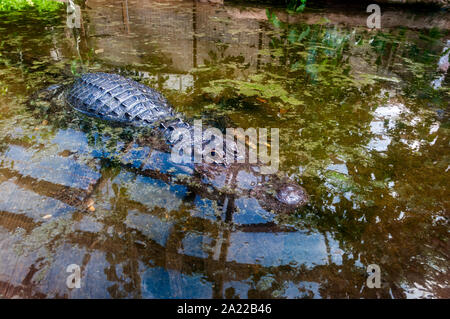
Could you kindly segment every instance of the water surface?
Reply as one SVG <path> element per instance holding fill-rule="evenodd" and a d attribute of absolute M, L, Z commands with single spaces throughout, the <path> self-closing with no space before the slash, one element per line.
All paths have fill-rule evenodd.
<path fill-rule="evenodd" d="M 315 9 L 300 15 L 288 15 L 279 8 L 205 4 L 192 1 L 94 1 L 82 5 L 82 23 L 79 29 L 67 28 L 65 9 L 52 13 L 20 12 L 0 17 L 0 296 L 84 298 L 364 298 L 449 297 L 448 262 L 449 258 L 448 227 L 450 162 L 449 141 L 449 88 L 443 60 L 449 47 L 448 13 L 386 12 L 397 19 L 388 20 L 383 30 L 366 30 L 364 9 L 346 12 L 342 9 Z M 84 72 L 118 72 L 162 91 L 178 111 L 218 127 L 280 127 L 281 171 L 303 186 L 312 197 L 309 206 L 289 215 L 270 214 L 251 198 L 211 198 L 180 184 L 169 183 L 163 178 L 144 176 L 115 162 L 110 155 L 137 133 L 130 128 L 118 127 L 44 104 L 31 107 L 26 102 L 34 92 L 49 85 L 66 81 Z M 189 171 L 189 167 L 168 167 L 165 154 L 153 149 L 136 148 L 132 161 L 150 157 L 155 172 Z M 382 288 L 373 290 L 366 286 L 366 267 L 378 263 L 382 272 Z M 68 289 L 66 267 L 72 263 L 81 266 L 81 289 Z M 93 200 L 95 211 L 81 209 L 84 200 Z"/>

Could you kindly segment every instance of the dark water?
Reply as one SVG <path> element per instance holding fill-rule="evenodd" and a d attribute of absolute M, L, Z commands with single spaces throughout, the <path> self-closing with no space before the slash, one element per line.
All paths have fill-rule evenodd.
<path fill-rule="evenodd" d="M 449 39 L 448 13 L 391 12 L 392 19 L 379 32 L 365 29 L 365 8 L 355 12 L 316 10 L 290 17 L 280 9 L 271 9 L 277 16 L 267 20 L 265 7 L 222 6 L 185 1 L 93 1 L 83 4 L 81 29 L 67 27 L 65 10 L 48 14 L 25 12 L 0 15 L 0 297 L 195 298 L 376 298 L 449 298 L 449 246 L 448 237 L 450 160 L 448 110 L 450 98 L 444 60 Z M 302 185 L 312 197 L 308 206 L 290 215 L 269 214 L 250 198 L 211 198 L 182 185 L 142 175 L 115 162 L 110 155 L 137 133 L 130 128 L 116 127 L 40 103 L 31 108 L 26 101 L 37 90 L 87 71 L 119 72 L 162 91 L 178 111 L 217 126 L 280 128 L 280 170 Z M 154 171 L 164 173 L 183 168 L 168 165 L 165 153 L 136 147 L 131 162 L 148 157 Z M 371 263 L 381 267 L 381 289 L 371 289 L 366 286 L 366 268 Z M 66 284 L 68 264 L 81 266 L 81 289 L 69 289 Z M 82 208 L 88 200 L 96 211 Z M 231 211 L 231 222 L 223 216 Z"/>

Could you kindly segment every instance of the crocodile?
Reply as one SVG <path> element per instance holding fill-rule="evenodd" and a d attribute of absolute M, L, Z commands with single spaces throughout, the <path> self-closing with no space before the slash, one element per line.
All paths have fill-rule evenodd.
<path fill-rule="evenodd" d="M 149 127 L 167 147 L 164 151 L 169 152 L 176 143 L 172 138 L 172 133 L 178 128 L 193 130 L 193 126 L 182 114 L 175 111 L 167 99 L 159 92 L 141 83 L 117 74 L 103 73 L 85 73 L 72 84 L 68 85 L 55 85 L 43 90 L 55 96 L 57 92 L 64 92 L 60 94 L 71 108 L 90 117 L 95 117 L 106 121 L 141 127 Z M 245 196 L 257 199 L 263 208 L 276 212 L 292 212 L 307 204 L 309 198 L 304 188 L 288 177 L 280 174 L 261 174 L 260 163 L 253 164 L 232 162 L 228 164 L 225 160 L 223 163 L 197 163 L 193 164 L 191 184 L 195 184 L 197 189 L 207 189 L 211 193 Z M 136 168 L 144 175 L 155 175 L 152 171 L 146 170 L 144 164 Z M 141 147 L 149 141 L 139 141 Z M 202 141 L 204 145 L 209 142 Z M 167 161 L 172 160 L 167 156 Z"/>

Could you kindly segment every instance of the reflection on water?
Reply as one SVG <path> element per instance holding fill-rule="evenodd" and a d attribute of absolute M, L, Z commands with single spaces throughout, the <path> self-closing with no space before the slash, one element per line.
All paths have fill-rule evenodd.
<path fill-rule="evenodd" d="M 193 1 L 89 1 L 82 5 L 81 29 L 68 29 L 64 11 L 42 16 L 30 13 L 1 16 L 0 33 L 0 295 L 8 297 L 222 298 L 273 297 L 279 298 L 380 297 L 448 297 L 448 216 L 449 204 L 448 75 L 448 18 L 443 11 L 407 20 L 411 13 L 398 13 L 398 21 L 387 18 L 387 28 L 370 32 L 364 28 L 365 13 L 322 11 L 289 16 L 278 10 L 268 20 L 265 9 L 206 4 Z M 308 207 L 290 215 L 269 213 L 255 198 L 224 196 L 201 191 L 175 177 L 193 174 L 192 167 L 167 163 L 168 154 L 152 145 L 143 147 L 131 140 L 142 133 L 129 128 L 115 127 L 39 101 L 30 108 L 28 96 L 47 85 L 69 81 L 73 74 L 99 70 L 122 73 L 162 91 L 179 111 L 220 127 L 281 127 L 281 169 L 308 190 L 312 200 Z M 367 265 L 375 263 L 382 269 L 382 288 L 377 290 L 365 287 Z M 82 289 L 67 289 L 67 266 L 71 264 L 81 265 Z"/>

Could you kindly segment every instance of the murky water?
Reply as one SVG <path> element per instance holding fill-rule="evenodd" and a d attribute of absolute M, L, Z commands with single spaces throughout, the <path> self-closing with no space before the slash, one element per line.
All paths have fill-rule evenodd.
<path fill-rule="evenodd" d="M 448 12 L 415 15 L 410 12 L 387 12 L 386 29 L 369 32 L 365 27 L 366 12 L 320 9 L 289 17 L 280 9 L 265 8 L 206 4 L 193 1 L 89 1 L 82 6 L 81 29 L 68 29 L 65 10 L 45 15 L 28 12 L 0 16 L 0 297 L 192 298 L 362 298 L 449 297 L 448 261 L 449 257 L 448 227 L 450 162 L 448 109 L 450 100 L 445 58 L 449 45 Z M 302 185 L 312 197 L 307 207 L 289 215 L 271 214 L 251 198 L 207 196 L 186 185 L 168 182 L 165 173 L 188 168 L 169 166 L 165 152 L 137 147 L 128 167 L 118 164 L 109 156 L 139 132 L 90 119 L 64 109 L 55 109 L 46 104 L 30 105 L 26 101 L 35 91 L 88 71 L 118 72 L 162 91 L 178 111 L 218 127 L 280 127 L 281 170 Z M 366 286 L 366 269 L 369 264 L 380 265 L 382 288 L 373 290 Z M 69 289 L 66 284 L 69 264 L 81 266 L 81 289 Z M 155 176 L 141 176 L 132 164 L 146 157 Z M 82 209 L 88 200 L 96 210 Z"/>

